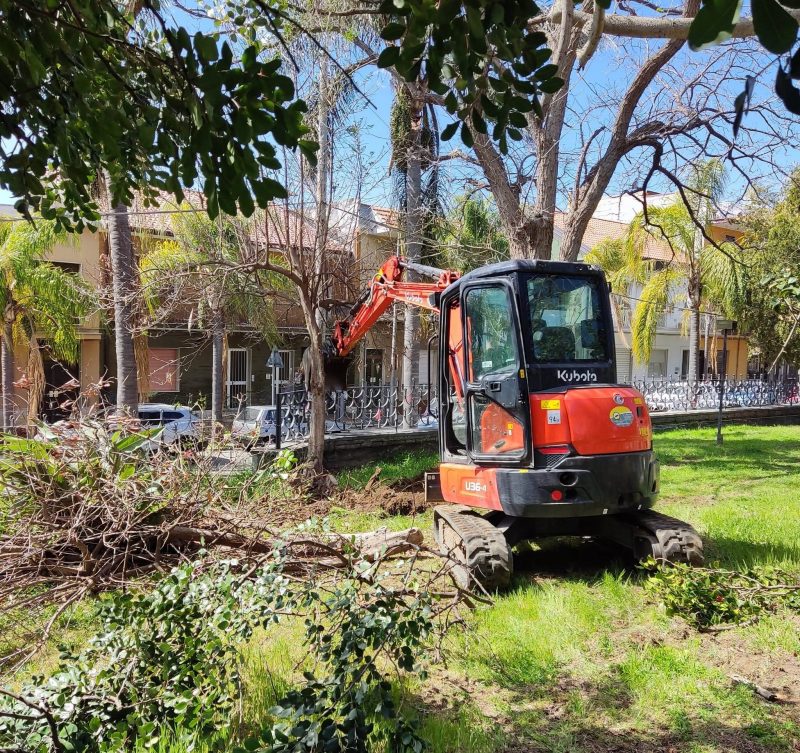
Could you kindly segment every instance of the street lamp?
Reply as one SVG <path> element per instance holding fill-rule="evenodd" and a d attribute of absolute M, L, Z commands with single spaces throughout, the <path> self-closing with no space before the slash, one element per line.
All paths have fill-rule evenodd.
<path fill-rule="evenodd" d="M 278 388 L 277 381 L 278 370 L 283 368 L 284 364 L 280 353 L 274 346 L 266 362 L 266 367 L 271 368 L 272 380 L 272 397 L 271 404 L 276 406 Z"/>
<path fill-rule="evenodd" d="M 727 358 L 727 341 L 728 335 L 736 326 L 736 322 L 732 320 L 722 320 L 718 319 L 716 323 L 717 330 L 722 332 L 723 336 L 722 362 L 719 374 L 719 401 L 717 423 L 717 433 L 716 442 L 719 446 L 723 443 L 722 426 L 726 374 Z"/>

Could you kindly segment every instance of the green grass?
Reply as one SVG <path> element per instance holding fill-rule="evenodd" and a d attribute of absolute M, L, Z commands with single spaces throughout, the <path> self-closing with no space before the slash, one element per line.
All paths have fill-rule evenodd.
<path fill-rule="evenodd" d="M 434 453 L 418 451 L 391 457 L 376 463 L 345 471 L 338 475 L 339 484 L 346 488 L 363 489 L 374 473 L 376 468 L 380 467 L 379 481 L 388 484 L 395 482 L 410 481 L 420 479 L 426 471 L 434 470 L 438 463 L 438 456 Z"/>
<path fill-rule="evenodd" d="M 621 753 L 705 753 L 795 751 L 800 747 L 800 716 L 797 706 L 766 703 L 745 686 L 733 686 L 728 675 L 740 674 L 762 684 L 800 685 L 800 618 L 785 612 L 766 617 L 755 625 L 713 636 L 701 635 L 648 598 L 642 589 L 643 576 L 614 550 L 589 542 L 558 540 L 519 554 L 513 589 L 468 616 L 466 630 L 453 632 L 447 642 L 446 663 L 431 665 L 429 681 L 407 680 L 401 692 L 405 708 L 420 718 L 422 731 L 432 753 L 521 753 L 525 751 L 588 753 L 611 750 Z M 800 574 L 800 427 L 726 427 L 723 447 L 716 446 L 713 429 L 658 433 L 654 444 L 662 464 L 662 494 L 659 509 L 693 523 L 705 539 L 708 559 L 727 567 L 773 564 Z M 246 682 L 243 722 L 246 729 L 256 728 L 267 716 L 270 706 L 298 677 L 304 658 L 299 626 L 288 626 L 261 634 L 242 649 Z M 431 514 L 386 518 L 377 513 L 334 508 L 330 517 L 334 528 L 350 531 L 413 525 L 429 530 Z M 436 464 L 432 455 L 420 453 L 380 462 L 382 481 L 412 480 Z M 375 470 L 373 466 L 340 474 L 341 485 L 361 489 Z M 164 741 L 159 753 L 184 753 L 186 745 Z"/>
<path fill-rule="evenodd" d="M 798 667 L 789 660 L 800 648 L 800 619 L 781 613 L 717 640 L 694 632 L 678 619 L 671 619 L 642 593 L 641 576 L 613 552 L 591 543 L 555 542 L 519 557 L 514 589 L 474 615 L 469 630 L 451 643 L 457 672 L 480 683 L 482 688 L 460 707 L 460 715 L 479 705 L 493 707 L 480 726 L 495 731 L 497 714 L 504 719 L 501 738 L 492 750 L 592 751 L 609 749 L 625 751 L 791 751 L 800 743 L 799 717 L 794 709 L 765 703 L 746 687 L 732 687 L 728 674 L 738 673 L 766 683 L 757 673 L 766 665 Z M 656 435 L 656 449 L 662 464 L 662 510 L 693 523 L 703 535 L 709 559 L 727 567 L 772 564 L 800 574 L 800 450 L 800 427 L 729 427 L 722 447 L 717 447 L 713 430 L 674 431 Z M 486 751 L 483 741 L 463 751 Z M 798 674 L 783 679 L 788 684 L 800 682 Z M 451 750 L 436 742 L 434 751 Z"/>

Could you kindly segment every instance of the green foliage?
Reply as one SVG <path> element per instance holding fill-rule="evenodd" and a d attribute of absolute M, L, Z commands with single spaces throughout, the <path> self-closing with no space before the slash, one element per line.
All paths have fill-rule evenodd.
<path fill-rule="evenodd" d="M 123 484 L 135 498 L 137 490 L 149 493 L 141 496 L 149 501 L 139 512 L 153 512 L 151 505 L 158 496 L 157 490 L 152 488 L 154 477 L 147 469 L 143 450 L 157 430 L 146 430 L 135 433 L 120 430 L 112 431 L 98 421 L 88 420 L 72 427 L 56 431 L 45 425 L 39 426 L 35 438 L 22 438 L 11 435 L 0 435 L 0 475 L 7 498 L 14 502 L 14 516 L 25 516 L 33 508 L 50 504 L 56 514 L 59 503 L 68 506 L 81 499 L 90 505 L 102 503 L 110 495 L 109 487 L 119 489 Z"/>
<path fill-rule="evenodd" d="M 248 46 L 238 60 L 227 42 L 220 43 L 218 36 L 171 25 L 158 0 L 144 0 L 138 21 L 133 19 L 113 0 L 53 0 L 41 9 L 13 0 L 0 0 L 0 91 L 5 110 L 0 129 L 4 152 L 0 173 L 0 186 L 23 198 L 16 204 L 22 212 L 37 210 L 60 226 L 82 230 L 85 220 L 97 218 L 90 185 L 105 171 L 109 174 L 113 202 L 129 203 L 134 189 L 143 189 L 150 197 L 160 188 L 183 200 L 183 187 L 201 182 L 212 218 L 220 212 L 252 214 L 255 200 L 263 208 L 273 198 L 286 195 L 283 186 L 263 173 L 280 167 L 275 144 L 299 149 L 310 159 L 317 145 L 302 139 L 304 104 L 296 100 L 293 81 L 280 73 L 280 58 L 261 59 L 257 46 Z M 277 29 L 278 21 L 266 5 L 264 16 Z"/>
<path fill-rule="evenodd" d="M 10 326 L 15 340 L 27 344 L 34 333 L 42 335 L 47 339 L 53 355 L 71 364 L 77 360 L 79 344 L 76 321 L 89 313 L 94 302 L 94 295 L 83 279 L 46 261 L 55 244 L 68 242 L 66 236 L 58 231 L 56 223 L 39 220 L 35 225 L 23 222 L 7 223 L 0 238 L 0 308 L 4 313 L 5 323 Z"/>
<path fill-rule="evenodd" d="M 285 289 L 287 285 L 285 278 L 262 270 L 245 274 L 237 267 L 246 256 L 245 239 L 249 237 L 252 222 L 263 221 L 263 213 L 259 211 L 249 220 L 227 216 L 212 219 L 185 203 L 180 208 L 185 211 L 172 217 L 173 239 L 153 243 L 139 262 L 141 284 L 150 317 L 157 321 L 168 313 L 170 303 L 183 307 L 190 304 L 196 313 L 191 319 L 201 327 L 211 331 L 215 322 L 223 329 L 228 325 L 244 321 L 255 327 L 268 342 L 274 342 L 278 336 L 271 299 L 265 297 L 259 283 L 276 290 Z"/>
<path fill-rule="evenodd" d="M 792 48 L 797 38 L 798 23 L 786 10 L 798 8 L 797 0 L 753 0 L 752 5 L 752 15 L 756 35 L 763 46 L 769 51 L 775 54 L 786 53 Z M 734 27 L 739 18 L 742 6 L 742 0 L 703 0 L 703 5 L 691 25 L 688 38 L 690 46 L 696 50 L 730 39 Z"/>
<path fill-rule="evenodd" d="M 120 751 L 137 745 L 153 747 L 166 732 L 181 729 L 189 739 L 198 739 L 228 725 L 239 696 L 239 671 L 236 650 L 237 642 L 250 635 L 255 625 L 268 624 L 276 619 L 274 602 L 262 595 L 280 591 L 285 582 L 276 565 L 265 568 L 253 582 L 241 579 L 227 563 L 218 564 L 199 574 L 200 562 L 183 565 L 168 575 L 149 594 L 117 594 L 103 609 L 101 630 L 80 653 L 65 652 L 55 673 L 48 678 L 37 677 L 20 695 L 49 714 L 62 750 L 91 751 Z M 13 700 L 0 707 L 0 743 L 5 747 L 18 747 L 31 753 L 55 749 L 54 731 L 42 714 L 28 714 L 20 720 L 10 715 L 27 707 Z"/>
<path fill-rule="evenodd" d="M 540 12 L 533 0 L 515 0 L 511 2 L 476 0 L 450 0 L 433 5 L 423 0 L 385 0 L 379 8 L 388 18 L 381 35 L 389 44 L 378 57 L 378 67 L 393 67 L 408 81 L 423 80 L 430 90 L 444 97 L 446 110 L 460 119 L 443 129 L 442 140 L 450 140 L 460 128 L 462 141 L 470 148 L 476 134 L 488 134 L 489 124 L 494 124 L 492 135 L 503 152 L 507 151 L 509 139 L 520 140 L 530 112 L 541 114 L 540 96 L 557 91 L 564 82 L 556 77 L 557 67 L 548 63 L 551 53 L 546 47 L 546 34 L 529 29 L 528 21 Z"/>
<path fill-rule="evenodd" d="M 724 187 L 723 168 L 717 160 L 693 166 L 688 184 L 689 206 L 679 197 L 667 206 L 648 208 L 647 218 L 642 212 L 632 219 L 624 238 L 600 243 L 587 256 L 587 261 L 599 264 L 608 276 L 613 292 L 621 296 L 627 296 L 633 284 L 642 286 L 631 322 L 633 355 L 642 364 L 649 360 L 660 317 L 672 306 L 685 302 L 690 309 L 706 306 L 728 313 L 740 310 L 745 298 L 745 274 L 740 247 L 726 241 L 718 246 L 703 245 L 699 252 L 696 248 L 697 222 L 708 224 Z M 647 242 L 653 239 L 666 243 L 674 256 L 662 264 L 648 256 Z"/>
<path fill-rule="evenodd" d="M 191 749 L 202 743 L 234 744 L 238 731 L 233 724 L 242 695 L 241 645 L 253 632 L 294 616 L 303 619 L 310 668 L 299 688 L 290 688 L 273 708 L 260 733 L 244 741 L 244 751 L 367 751 L 380 741 L 394 751 L 419 751 L 423 748 L 413 723 L 405 720 L 395 702 L 391 676 L 413 671 L 436 624 L 430 590 L 417 584 L 409 562 L 383 565 L 364 558 L 354 546 L 343 545 L 342 570 L 334 576 L 300 578 L 283 572 L 292 564 L 291 548 L 279 541 L 273 554 L 255 567 L 234 561 L 213 563 L 201 559 L 176 568 L 147 593 L 117 593 L 102 606 L 101 629 L 81 652 L 65 651 L 51 677 L 35 677 L 14 697 L 0 698 L 0 747 L 40 753 L 63 749 L 94 753 L 155 749 L 165 738 Z M 295 532 L 304 538 L 319 532 L 311 522 Z"/>
<path fill-rule="evenodd" d="M 363 488 L 375 474 L 376 467 L 380 467 L 379 479 L 384 482 L 414 481 L 421 478 L 426 471 L 432 471 L 438 466 L 439 460 L 438 452 L 415 451 L 410 453 L 385 458 L 375 463 L 344 471 L 338 475 L 339 483 L 343 486 L 353 488 Z"/>
<path fill-rule="evenodd" d="M 759 42 L 771 53 L 778 55 L 790 52 L 798 37 L 798 22 L 789 11 L 800 8 L 799 0 L 752 0 L 751 6 L 754 30 Z M 743 0 L 704 0 L 689 29 L 688 40 L 691 48 L 697 50 L 718 44 L 731 38 L 733 29 L 739 19 Z M 800 115 L 800 92 L 792 82 L 800 77 L 800 48 L 787 62 L 786 69 L 779 60 L 777 70 L 775 91 L 790 112 Z M 753 77 L 747 76 L 743 92 L 735 100 L 734 139 L 737 134 L 744 114 L 748 111 L 754 82 Z"/>
<path fill-rule="evenodd" d="M 306 671 L 304 687 L 289 692 L 272 711 L 277 721 L 264 729 L 259 737 L 247 741 L 241 752 L 259 750 L 271 753 L 315 753 L 319 750 L 366 753 L 380 742 L 396 753 L 418 753 L 424 748 L 414 726 L 399 715 L 384 667 L 393 665 L 403 672 L 412 672 L 417 665 L 417 658 L 434 626 L 430 595 L 420 592 L 410 597 L 403 589 L 390 584 L 394 574 L 388 573 L 366 584 L 358 578 L 345 579 L 325 594 L 310 589 L 298 605 L 309 614 L 305 621 L 305 642 L 319 662 L 315 671 Z M 425 675 L 418 670 L 417 678 Z"/>
<path fill-rule="evenodd" d="M 509 259 L 509 242 L 503 231 L 497 210 L 493 202 L 487 198 L 462 197 L 443 222 L 442 243 L 444 247 L 442 262 L 444 266 L 465 272 L 487 264 Z"/>
<path fill-rule="evenodd" d="M 798 176 L 795 172 L 786 184 L 783 194 L 775 202 L 755 204 L 742 218 L 745 234 L 742 244 L 747 250 L 746 285 L 744 297 L 733 313 L 750 334 L 751 347 L 758 349 L 766 361 L 771 363 L 784 348 L 786 361 L 796 362 L 800 356 L 800 341 L 793 330 L 800 315 L 800 196 L 796 182 Z"/>
<path fill-rule="evenodd" d="M 773 612 L 782 607 L 800 611 L 800 583 L 786 572 L 774 567 L 757 567 L 740 572 L 722 569 L 700 568 L 682 564 L 660 568 L 654 560 L 644 565 L 652 574 L 645 584 L 646 590 L 664 603 L 669 614 L 682 616 L 697 628 L 704 629 L 716 626 L 753 622 L 764 614 Z"/>

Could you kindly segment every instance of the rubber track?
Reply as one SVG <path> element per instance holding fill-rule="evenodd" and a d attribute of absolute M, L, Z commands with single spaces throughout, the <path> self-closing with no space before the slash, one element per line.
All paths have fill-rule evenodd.
<path fill-rule="evenodd" d="M 688 523 L 652 510 L 645 510 L 636 514 L 633 518 L 637 526 L 644 530 L 649 536 L 653 550 L 653 556 L 658 561 L 664 561 L 672 563 L 687 563 L 694 566 L 701 566 L 704 561 L 702 540 L 694 528 Z"/>
<path fill-rule="evenodd" d="M 513 555 L 503 533 L 471 508 L 461 505 L 442 505 L 434 508 L 434 530 L 436 539 L 442 552 L 453 557 L 463 564 L 454 564 L 451 573 L 460 587 L 467 589 L 473 588 L 475 580 L 485 591 L 494 591 L 508 586 L 513 572 Z M 459 552 L 453 550 L 453 545 L 459 546 Z M 449 532 L 444 527 L 450 528 Z"/>

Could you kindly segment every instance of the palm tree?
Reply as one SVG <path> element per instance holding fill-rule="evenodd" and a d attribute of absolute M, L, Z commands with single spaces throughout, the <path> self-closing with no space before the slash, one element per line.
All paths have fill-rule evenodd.
<path fill-rule="evenodd" d="M 390 129 L 391 145 L 391 167 L 396 179 L 396 191 L 401 209 L 406 213 L 403 231 L 405 256 L 411 261 L 435 261 L 431 256 L 428 237 L 431 233 L 434 218 L 440 214 L 438 154 L 439 142 L 438 126 L 434 108 L 424 102 L 423 83 L 419 80 L 397 84 L 391 115 Z M 403 383 L 409 405 L 413 399 L 410 391 L 419 374 L 419 311 L 415 306 L 406 305 L 404 317 L 403 367 Z M 404 423 L 410 426 L 411 410 L 404 413 Z M 408 275 L 409 280 L 416 279 L 413 273 Z"/>
<path fill-rule="evenodd" d="M 117 387 L 116 405 L 119 411 L 135 416 L 138 406 L 138 385 L 136 351 L 134 342 L 136 323 L 137 297 L 138 293 L 136 263 L 128 211 L 124 204 L 115 204 L 107 216 L 107 225 L 114 308 L 114 323 Z"/>
<path fill-rule="evenodd" d="M 47 262 L 46 258 L 55 244 L 67 242 L 67 235 L 56 232 L 53 222 L 38 220 L 34 223 L 20 222 L 0 224 L 0 309 L 3 313 L 2 334 L 0 338 L 0 360 L 2 364 L 2 423 L 4 427 L 10 426 L 13 410 L 14 344 L 27 344 L 30 350 L 28 416 L 30 421 L 37 418 L 44 388 L 44 379 L 39 341 L 40 337 L 47 341 L 49 350 L 55 358 L 72 364 L 78 360 L 79 342 L 76 321 L 88 314 L 92 307 L 93 296 L 88 286 L 79 278 Z"/>
<path fill-rule="evenodd" d="M 443 266 L 465 272 L 489 264 L 510 258 L 510 247 L 493 202 L 490 198 L 460 197 L 453 210 L 449 212 L 440 235 L 443 247 L 442 254 Z"/>
<path fill-rule="evenodd" d="M 592 249 L 586 260 L 601 265 L 608 275 L 612 292 L 625 297 L 634 283 L 642 286 L 631 322 L 633 355 L 639 363 L 649 362 L 659 320 L 665 311 L 684 300 L 689 314 L 689 354 L 688 379 L 693 382 L 698 377 L 700 319 L 704 308 L 721 309 L 725 312 L 735 309 L 744 292 L 743 268 L 739 260 L 740 249 L 734 244 L 706 245 L 697 221 L 709 225 L 714 207 L 724 188 L 724 177 L 721 165 L 713 160 L 695 168 L 687 187 L 691 196 L 690 207 L 680 199 L 666 206 L 649 208 L 647 222 L 641 213 L 632 220 L 624 238 L 606 241 Z M 673 253 L 673 259 L 667 263 L 659 263 L 646 257 L 646 243 L 649 238 L 666 241 Z"/>
<path fill-rule="evenodd" d="M 185 211 L 174 216 L 172 222 L 174 239 L 158 243 L 143 256 L 140 262 L 142 288 L 152 321 L 174 318 L 177 308 L 181 314 L 188 313 L 191 322 L 209 333 L 212 345 L 212 383 L 211 410 L 214 421 L 221 421 L 224 404 L 224 381 L 223 370 L 227 332 L 231 325 L 244 321 L 254 326 L 265 339 L 274 343 L 277 337 L 272 307 L 251 285 L 251 279 L 234 268 L 241 261 L 239 235 L 247 229 L 241 227 L 241 221 L 224 215 L 212 220 L 203 212 Z M 191 210 L 189 204 L 183 204 L 182 210 Z"/>

